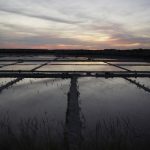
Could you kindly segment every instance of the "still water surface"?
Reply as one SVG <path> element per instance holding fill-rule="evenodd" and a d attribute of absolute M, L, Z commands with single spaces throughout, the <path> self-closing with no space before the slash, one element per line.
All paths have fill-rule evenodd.
<path fill-rule="evenodd" d="M 150 136 L 150 78 L 108 78 L 110 79 L 103 78 L 87 77 L 81 78 L 73 77 L 68 79 L 48 79 L 36 79 L 28 78 L 30 79 L 0 78 L 0 115 L 2 116 L 8 114 L 13 123 L 17 123 L 22 119 L 35 117 L 37 118 L 41 118 L 46 114 L 51 122 L 51 127 L 63 134 L 65 130 L 69 145 L 70 143 L 72 148 L 81 140 L 82 135 L 88 135 L 91 131 L 94 135 L 94 131 L 100 121 L 111 120 L 111 122 L 117 119 L 125 120 L 126 125 L 128 119 L 132 126 L 142 133 L 147 141 L 147 134 L 149 138 Z M 0 66 L 2 66 L 0 70 L 4 70 L 9 71 L 27 70 L 29 71 L 47 62 L 47 64 L 35 70 L 37 71 L 127 71 L 126 69 L 133 71 L 149 71 L 149 63 L 145 62 L 110 62 L 108 63 L 104 61 L 86 62 L 80 62 L 81 57 L 78 62 L 71 61 L 69 62 L 48 62 L 44 60 L 45 58 L 38 56 L 44 61 L 38 62 L 30 62 L 28 61 L 13 65 L 8 65 L 9 63 L 1 61 Z M 9 85 L 9 83 L 13 85 L 6 89 L 5 85 Z M 50 60 L 56 59 L 56 57 L 46 58 Z M 31 56 L 25 59 L 33 59 Z M 73 60 L 71 56 L 68 60 Z M 118 127 L 116 123 L 113 127 Z M 123 131 L 125 132 L 129 126 Z M 106 131 L 103 135 L 107 135 Z M 4 59 L 8 59 L 6 56 Z M 15 61 L 10 63 L 15 63 Z M 120 66 L 120 68 L 116 66 Z M 129 142 L 130 138 L 128 138 Z"/>
<path fill-rule="evenodd" d="M 150 127 L 150 93 L 143 90 L 132 84 L 126 80 L 121 78 L 108 79 L 100 78 L 92 78 L 89 77 L 85 78 L 81 78 L 77 79 L 77 91 L 79 92 L 79 96 L 77 100 L 79 103 L 80 110 L 80 114 L 84 119 L 84 124 L 87 128 L 92 130 L 94 126 L 100 119 L 105 118 L 128 117 L 133 121 L 134 125 L 145 130 Z M 9 112 L 15 121 L 16 120 L 23 117 L 40 116 L 46 112 L 47 112 L 50 118 L 58 122 L 65 122 L 66 112 L 67 111 L 68 95 L 71 85 L 71 79 L 24 79 L 17 83 L 10 88 L 3 91 L 0 95 L 0 112 Z M 150 83 L 148 78 L 141 79 L 139 78 L 135 80 L 139 83 L 143 84 L 147 87 L 150 87 Z M 9 79 L 3 79 L 5 78 L 1 79 L 0 78 L 0 82 L 4 81 L 9 82 Z"/>

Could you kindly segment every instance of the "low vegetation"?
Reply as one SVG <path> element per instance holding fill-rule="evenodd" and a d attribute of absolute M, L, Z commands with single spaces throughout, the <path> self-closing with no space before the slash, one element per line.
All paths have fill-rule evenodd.
<path fill-rule="evenodd" d="M 0 149 L 3 150 L 59 150 L 66 149 L 65 140 L 63 133 L 59 132 L 54 132 L 51 126 L 51 122 L 46 115 L 43 118 L 39 119 L 36 117 L 26 119 L 22 119 L 17 123 L 13 123 L 10 118 L 8 114 L 1 116 L 0 125 Z M 110 119 L 106 120 L 102 120 L 98 122 L 93 130 L 83 133 L 82 144 L 78 149 L 85 150 L 147 150 L 149 143 L 150 138 L 144 135 L 137 129 L 131 124 L 129 119 L 123 119 L 117 118 L 114 120 Z M 62 129 L 66 126 L 62 125 Z M 87 130 L 86 128 L 82 131 Z"/>

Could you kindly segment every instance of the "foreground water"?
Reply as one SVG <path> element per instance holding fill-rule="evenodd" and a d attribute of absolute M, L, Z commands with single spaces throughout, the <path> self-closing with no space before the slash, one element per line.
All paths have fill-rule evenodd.
<path fill-rule="evenodd" d="M 124 79 L 120 78 L 109 79 L 99 78 L 79 78 L 77 80 L 79 96 L 77 101 L 79 101 L 80 113 L 84 119 L 84 124 L 87 128 L 91 130 L 96 123 L 100 120 L 106 118 L 127 117 L 131 119 L 135 125 L 143 129 L 143 130 L 147 130 L 150 126 L 150 117 L 149 119 L 150 111 L 150 93 L 143 90 L 139 88 L 135 85 Z M 33 116 L 42 116 L 46 112 L 52 120 L 59 122 L 65 122 L 66 112 L 67 111 L 68 95 L 70 89 L 71 79 L 24 79 L 17 83 L 10 88 L 3 91 L 0 95 L 0 112 L 8 112 L 12 116 L 14 120 Z M 139 78 L 135 80 L 148 87 L 150 86 L 149 78 L 140 79 Z M 7 81 L 9 79 L 1 79 L 1 82 Z"/>
<path fill-rule="evenodd" d="M 57 149 L 55 148 L 49 147 L 49 145 L 56 143 L 51 141 L 54 137 L 54 134 L 58 139 L 62 138 L 67 148 L 64 149 L 78 149 L 82 147 L 80 143 L 85 143 L 82 149 L 107 149 L 105 150 L 114 149 L 145 149 L 149 146 L 150 138 L 150 78 L 102 78 L 90 77 L 78 78 L 76 76 L 67 79 L 55 78 L 51 79 L 49 78 L 45 79 L 19 78 L 20 79 L 12 78 L 0 78 L 0 134 L 2 138 L 0 138 L 0 147 L 6 146 L 8 141 L 16 141 L 12 143 L 22 143 L 19 145 L 31 145 L 26 148 L 24 146 L 18 149 L 37 149 L 37 147 L 32 148 L 35 138 L 36 137 L 40 138 L 35 142 L 39 143 L 39 140 L 44 143 L 46 141 L 45 138 L 49 139 L 51 144 L 48 142 L 47 149 Z M 145 62 L 109 62 L 109 65 L 106 61 L 90 62 L 80 62 L 69 61 L 71 62 L 50 62 L 46 65 L 38 69 L 38 71 L 109 71 L 126 71 L 126 69 L 133 71 L 149 71 L 149 63 Z M 1 61 L 1 66 L 0 70 L 30 70 L 46 62 L 44 59 L 43 62 L 24 62 L 20 64 L 10 65 L 6 62 Z M 13 136 L 20 131 L 19 138 Z M 49 132 L 51 132 L 53 137 L 49 138 Z M 41 137 L 41 132 L 47 134 Z M 42 128 L 39 135 L 36 133 Z M 42 130 L 46 127 L 46 133 Z M 42 146 L 38 149 L 42 149 L 46 146 Z M 50 59 L 56 59 L 54 56 Z M 15 126 L 15 130 L 11 129 Z M 60 144 L 60 147 L 65 147 Z M 116 64 L 120 67 L 115 66 Z"/>

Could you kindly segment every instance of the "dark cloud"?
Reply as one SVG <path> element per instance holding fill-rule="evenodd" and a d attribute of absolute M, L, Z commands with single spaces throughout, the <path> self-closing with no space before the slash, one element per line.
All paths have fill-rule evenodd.
<path fill-rule="evenodd" d="M 17 10 L 13 9 L 8 8 L 10 9 L 2 8 L 0 8 L 0 12 L 1 11 L 9 13 L 13 13 L 14 14 L 26 16 L 35 18 L 40 19 L 51 21 L 61 23 L 71 24 L 82 23 L 78 21 L 73 21 L 59 18 L 48 16 L 37 14 L 33 14 L 29 12 L 26 12 L 20 11 L 16 9 Z"/>

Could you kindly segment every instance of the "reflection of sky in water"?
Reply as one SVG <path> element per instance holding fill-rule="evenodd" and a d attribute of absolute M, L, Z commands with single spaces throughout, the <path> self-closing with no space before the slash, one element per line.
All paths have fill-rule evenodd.
<path fill-rule="evenodd" d="M 12 116 L 15 116 L 15 118 L 21 117 L 25 117 L 40 116 L 44 115 L 44 112 L 48 112 L 48 114 L 50 118 L 50 120 L 56 120 L 60 122 L 65 120 L 66 107 L 67 99 L 67 94 L 69 87 L 69 80 L 53 79 L 43 79 L 45 80 L 39 79 L 23 79 L 23 80 L 19 82 L 11 88 L 7 89 L 9 90 L 4 90 L 0 95 L 0 112 L 4 112 L 8 111 Z"/>
<path fill-rule="evenodd" d="M 0 68 L 0 70 L 11 70 L 9 71 L 14 70 L 32 70 L 34 68 L 40 66 L 38 65 L 13 65 L 9 66 L 6 66 L 2 68 Z"/>
<path fill-rule="evenodd" d="M 124 71 L 124 70 L 117 68 L 113 66 L 105 65 L 98 65 L 100 66 L 96 65 L 78 65 L 80 66 L 76 65 L 54 65 L 56 66 L 51 65 L 48 65 L 44 66 L 41 68 L 37 70 L 39 71 L 48 71 L 46 70 L 51 71 Z"/>
<path fill-rule="evenodd" d="M 49 64 L 41 67 L 38 69 L 36 70 L 39 71 L 125 71 L 121 69 L 114 66 L 107 65 L 106 63 L 102 62 L 49 62 Z M 30 70 L 37 67 L 42 64 L 47 63 L 43 61 L 41 62 L 26 62 L 19 64 L 7 66 L 5 66 L 2 68 L 0 68 L 0 70 Z"/>
<path fill-rule="evenodd" d="M 96 122 L 102 118 L 109 117 L 115 117 L 121 116 L 128 117 L 135 121 L 136 124 L 140 126 L 144 126 L 144 128 L 148 128 L 150 124 L 150 118 L 149 120 L 150 110 L 150 93 L 148 93 L 125 80 L 120 78 L 109 79 L 99 78 L 78 78 L 80 96 L 79 99 L 82 113 L 86 120 L 85 125 L 91 128 Z M 48 112 L 50 118 L 59 121 L 64 121 L 65 119 L 67 104 L 67 94 L 69 90 L 70 86 L 70 80 L 56 79 L 24 79 L 12 87 L 3 91 L 0 95 L 0 110 L 5 111 L 9 110 L 14 117 L 21 116 L 27 117 L 37 115 L 42 115 L 45 111 Z M 140 80 L 143 82 L 149 82 L 148 78 Z"/>
<path fill-rule="evenodd" d="M 36 70 L 40 71 L 124 71 L 124 70 L 112 65 L 109 65 L 103 62 L 73 62 L 69 61 L 71 62 L 49 62 L 48 65 L 45 65 Z M 47 63 L 46 61 L 41 61 L 43 62 L 26 62 L 14 65 L 3 66 L 0 70 L 30 70 L 39 66 L 40 65 Z M 150 66 L 141 66 L 144 65 L 149 65 L 146 63 L 142 63 L 132 62 L 128 63 L 122 62 L 118 62 L 118 65 L 116 62 L 112 62 L 109 64 L 115 64 L 122 67 L 126 69 L 128 69 L 132 71 L 150 71 Z M 139 65 L 139 66 L 136 65 L 140 64 Z"/>
<path fill-rule="evenodd" d="M 24 62 L 19 65 L 41 65 L 48 62 L 44 61 L 38 61 L 30 62 L 26 61 L 28 62 Z"/>
<path fill-rule="evenodd" d="M 82 112 L 84 115 L 86 119 L 87 124 L 90 126 L 94 124 L 100 119 L 107 117 L 122 116 L 128 117 L 133 119 L 136 123 L 146 125 L 150 125 L 150 120 L 149 118 L 150 112 L 149 108 L 150 104 L 150 93 L 146 93 L 143 89 L 139 89 L 134 85 L 129 83 L 125 80 L 120 78 L 112 79 L 102 79 L 88 78 L 86 79 L 80 79 L 79 82 L 80 96 Z"/>
<path fill-rule="evenodd" d="M 70 65 L 68 64 L 77 65 L 104 65 L 107 63 L 101 62 L 87 62 L 89 61 L 85 62 L 80 61 L 82 62 L 71 62 L 73 61 L 69 62 L 68 61 L 66 62 L 51 62 L 48 64 L 52 64 L 50 65 L 55 64 L 63 64 Z"/>
<path fill-rule="evenodd" d="M 11 81 L 15 79 L 16 78 L 0 78 L 0 86 L 4 85 Z"/>
<path fill-rule="evenodd" d="M 146 64 L 150 64 L 147 62 L 110 62 L 108 63 L 115 64 L 130 64 L 128 65 L 133 64 L 131 65 L 138 64 L 144 64 L 142 65 Z"/>
<path fill-rule="evenodd" d="M 123 67 L 132 71 L 150 71 L 150 66 L 125 66 Z"/>
<path fill-rule="evenodd" d="M 0 61 L 0 65 L 11 64 L 16 63 L 16 61 Z"/>
<path fill-rule="evenodd" d="M 134 80 L 143 85 L 145 85 L 145 86 L 150 88 L 150 78 L 138 78 L 134 79 Z"/>

